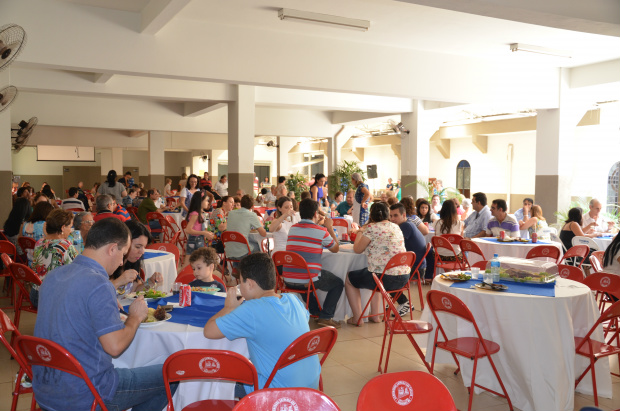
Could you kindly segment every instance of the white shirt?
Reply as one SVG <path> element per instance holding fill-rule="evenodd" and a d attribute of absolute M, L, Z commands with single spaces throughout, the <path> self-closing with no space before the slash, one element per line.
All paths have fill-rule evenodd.
<path fill-rule="evenodd" d="M 456 234 L 461 235 L 462 228 L 463 222 L 457 219 L 450 228 L 450 230 L 448 233 L 440 232 L 443 222 L 440 220 L 438 220 L 433 223 L 433 225 L 435 232 L 435 236 L 439 236 L 442 234 Z M 444 249 L 439 249 L 438 251 L 440 255 L 447 256 L 452 256 L 454 255 Z M 452 246 L 457 255 L 461 252 L 459 245 L 452 244 Z"/>
<path fill-rule="evenodd" d="M 582 227 L 585 227 L 591 223 L 594 222 L 598 225 L 594 227 L 593 227 L 595 232 L 607 232 L 608 230 L 608 226 L 607 222 L 604 217 L 600 214 L 599 215 L 597 219 L 595 219 L 591 217 L 589 212 L 583 216 L 582 220 Z"/>
<path fill-rule="evenodd" d="M 228 195 L 228 182 L 226 181 L 225 183 L 221 183 L 221 181 L 219 181 L 215 184 L 214 189 L 221 197 Z"/>
<path fill-rule="evenodd" d="M 278 251 L 286 251 L 286 247 L 288 236 L 289 231 L 292 225 L 297 224 L 301 219 L 297 212 L 293 217 L 291 222 L 287 219 L 281 223 L 280 228 L 278 231 L 272 233 L 273 238 L 274 242 L 274 247 L 273 252 Z"/>

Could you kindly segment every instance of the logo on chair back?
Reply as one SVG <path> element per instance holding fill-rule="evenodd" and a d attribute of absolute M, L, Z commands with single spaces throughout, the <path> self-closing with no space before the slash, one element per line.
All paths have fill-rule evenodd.
<path fill-rule="evenodd" d="M 439 238 L 437 238 L 436 241 L 439 246 L 444 246 L 443 241 L 444 243 L 443 239 Z"/>
<path fill-rule="evenodd" d="M 21 278 L 25 278 L 26 276 L 26 274 L 23 268 L 19 267 L 18 269 L 18 273 Z"/>
<path fill-rule="evenodd" d="M 441 301 L 444 307 L 449 310 L 452 308 L 452 304 L 449 298 L 446 297 L 442 297 Z"/>
<path fill-rule="evenodd" d="M 570 272 L 569 269 L 565 268 L 560 271 L 560 277 L 565 278 L 569 277 Z"/>
<path fill-rule="evenodd" d="M 549 249 L 546 248 L 542 250 L 541 253 L 541 254 L 546 256 L 547 255 L 549 254 Z"/>
<path fill-rule="evenodd" d="M 610 286 L 611 281 L 609 277 L 602 277 L 600 281 L 600 285 L 605 288 Z"/>
<path fill-rule="evenodd" d="M 43 361 L 50 362 L 52 358 L 51 354 L 48 350 L 47 348 L 40 344 L 36 346 L 36 351 L 38 355 Z"/>
<path fill-rule="evenodd" d="M 470 250 L 472 249 L 471 244 L 467 243 L 462 243 L 461 246 L 461 248 L 466 250 Z"/>
<path fill-rule="evenodd" d="M 200 360 L 199 365 L 200 370 L 207 374 L 212 374 L 218 372 L 220 369 L 220 364 L 218 360 L 212 357 L 205 357 Z"/>
<path fill-rule="evenodd" d="M 231 240 L 236 240 L 236 235 L 235 234 L 231 234 L 230 236 Z"/>
<path fill-rule="evenodd" d="M 309 342 L 307 346 L 307 350 L 310 352 L 314 351 L 316 349 L 320 342 L 320 336 L 314 336 Z"/>
<path fill-rule="evenodd" d="M 292 263 L 292 257 L 289 255 L 285 255 L 285 262 L 289 264 Z"/>
<path fill-rule="evenodd" d="M 273 404 L 272 409 L 271 411 L 299 411 L 299 408 L 296 402 L 292 399 L 287 397 L 284 397 L 279 399 Z"/>
<path fill-rule="evenodd" d="M 166 248 L 164 246 L 160 246 L 159 249 L 161 251 L 166 251 Z"/>
<path fill-rule="evenodd" d="M 405 263 L 407 259 L 406 255 L 405 257 L 404 255 L 402 258 L 401 256 L 400 262 L 401 264 L 405 264 Z"/>
<path fill-rule="evenodd" d="M 395 383 L 392 388 L 392 398 L 398 405 L 403 406 L 408 405 L 413 399 L 413 391 L 412 386 L 407 382 L 402 380 Z"/>

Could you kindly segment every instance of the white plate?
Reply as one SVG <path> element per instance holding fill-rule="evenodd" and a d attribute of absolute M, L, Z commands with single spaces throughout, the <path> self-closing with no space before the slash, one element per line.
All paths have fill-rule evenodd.
<path fill-rule="evenodd" d="M 171 319 L 171 314 L 167 313 L 165 315 L 165 319 L 160 321 L 150 322 L 145 322 L 140 324 L 140 328 L 147 328 L 159 325 L 162 323 Z"/>

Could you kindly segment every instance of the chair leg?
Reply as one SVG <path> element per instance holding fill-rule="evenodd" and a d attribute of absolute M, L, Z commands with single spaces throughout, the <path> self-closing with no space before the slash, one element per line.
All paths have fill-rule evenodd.
<path fill-rule="evenodd" d="M 472 374 L 472 377 L 469 389 L 469 396 L 468 411 L 471 411 L 472 401 L 473 403 L 473 397 L 475 389 L 475 381 L 477 366 L 478 357 L 475 357 L 474 362 Z"/>
<path fill-rule="evenodd" d="M 591 365 L 590 366 L 590 370 L 592 377 L 593 391 L 595 403 L 595 406 L 598 407 L 598 399 L 596 382 L 595 367 L 595 359 L 592 357 L 590 357 L 590 361 Z"/>
<path fill-rule="evenodd" d="M 384 351 L 385 347 L 385 343 L 388 331 L 388 323 L 386 320 L 385 325 L 383 340 L 382 345 L 379 362 L 378 368 L 378 372 L 382 373 L 381 372 L 381 366 L 383 358 Z"/>
<path fill-rule="evenodd" d="M 372 316 L 381 315 L 379 314 L 370 314 L 365 316 L 364 314 L 369 307 L 374 296 L 376 291 L 376 287 L 372 293 L 364 308 L 362 309 L 361 314 L 358 320 L 357 325 L 359 326 L 363 320 L 364 318 L 368 318 Z"/>
<path fill-rule="evenodd" d="M 423 362 L 427 369 L 432 374 L 430 365 L 428 363 L 425 359 L 424 353 L 422 352 L 420 348 L 411 334 L 407 334 L 407 336 L 418 354 L 420 358 Z M 433 354 L 434 356 L 434 351 Z M 387 369 L 387 364 L 386 367 Z"/>
<path fill-rule="evenodd" d="M 419 296 L 420 300 L 421 310 L 425 309 L 424 308 L 424 300 L 422 288 L 422 282 L 419 271 L 415 272 L 417 273 L 418 283 L 417 282 Z"/>

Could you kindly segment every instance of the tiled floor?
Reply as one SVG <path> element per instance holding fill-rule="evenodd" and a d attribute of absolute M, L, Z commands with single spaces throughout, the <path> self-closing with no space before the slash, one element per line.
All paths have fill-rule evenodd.
<path fill-rule="evenodd" d="M 324 392 L 335 400 L 343 411 L 354 411 L 359 392 L 365 383 L 371 378 L 378 375 L 377 368 L 383 333 L 383 324 L 368 324 L 361 328 L 345 325 L 339 330 L 338 340 L 323 368 Z M 395 336 L 390 361 L 389 371 L 426 370 L 407 339 L 401 336 Z M 18 368 L 15 361 L 11 360 L 3 347 L 0 351 L 0 411 L 10 410 L 12 383 Z M 453 376 L 454 367 L 438 365 L 435 371 L 436 376 L 444 382 L 454 398 L 457 406 L 461 410 L 467 410 L 468 394 L 460 375 Z M 504 399 L 484 393 L 474 397 L 472 409 L 488 411 L 495 410 L 509 410 Z M 620 378 L 612 377 L 613 399 L 600 398 L 599 407 L 605 411 L 620 409 Z M 32 334 L 35 316 L 26 312 L 22 317 L 21 333 Z M 575 398 L 575 410 L 594 405 L 593 397 L 576 393 Z M 29 410 L 30 396 L 23 396 L 19 401 L 18 410 Z M 612 361 L 612 368 L 618 370 L 617 356 Z M 6 311 L 10 318 L 14 317 L 12 311 Z M 419 307 L 418 300 L 414 297 L 415 306 Z M 414 317 L 421 315 L 419 310 L 414 313 Z"/>

